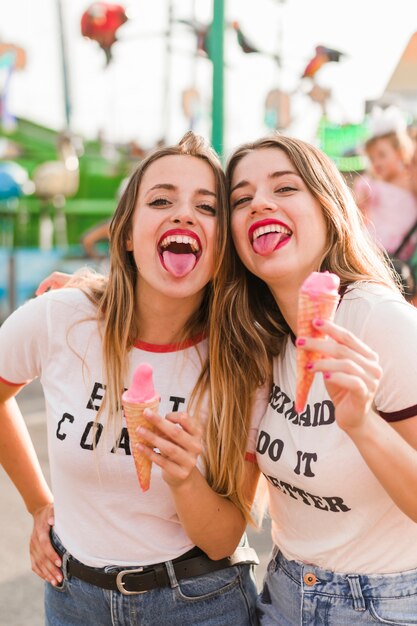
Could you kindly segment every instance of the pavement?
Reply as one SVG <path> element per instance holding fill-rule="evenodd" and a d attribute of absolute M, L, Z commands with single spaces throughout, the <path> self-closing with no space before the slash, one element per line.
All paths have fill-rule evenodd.
<path fill-rule="evenodd" d="M 1 466 L 0 469 L 0 626 L 44 626 L 43 595 L 43 583 L 31 570 L 29 554 L 29 539 L 32 527 L 32 518 L 27 512 L 22 500 Z M 47 453 L 45 413 L 43 393 L 39 382 L 35 381 L 19 393 L 18 402 L 23 414 L 46 478 L 49 479 L 49 469 Z M 271 544 L 269 524 L 266 520 L 261 531 L 249 530 L 250 543 L 257 550 L 260 562 L 256 572 L 258 587 L 260 587 L 267 563 Z"/>

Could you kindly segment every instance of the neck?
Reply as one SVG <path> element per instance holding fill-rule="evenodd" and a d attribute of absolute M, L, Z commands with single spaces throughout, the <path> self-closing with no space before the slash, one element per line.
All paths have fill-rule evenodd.
<path fill-rule="evenodd" d="M 295 335 L 297 332 L 298 296 L 300 287 L 303 281 L 296 281 L 293 276 L 292 279 L 284 284 L 282 281 L 281 282 L 268 285 L 278 306 L 285 320 Z"/>
<path fill-rule="evenodd" d="M 136 304 L 139 333 L 138 339 L 144 342 L 157 345 L 164 345 L 179 342 L 183 337 L 184 327 L 199 308 L 204 292 L 201 292 L 192 296 L 183 298 L 175 298 L 153 293 L 151 297 L 146 297 L 146 288 L 141 288 L 141 293 L 136 296 Z"/>

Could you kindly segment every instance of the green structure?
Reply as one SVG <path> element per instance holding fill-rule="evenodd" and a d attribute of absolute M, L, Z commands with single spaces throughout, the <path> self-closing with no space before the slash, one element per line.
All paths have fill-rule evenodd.
<path fill-rule="evenodd" d="M 338 168 L 341 172 L 359 172 L 365 170 L 367 166 L 367 162 L 363 153 L 361 153 L 361 148 L 369 136 L 369 131 L 366 122 L 358 124 L 334 124 L 324 117 L 320 122 L 317 134 L 319 142 L 319 146 L 335 163 Z"/>
<path fill-rule="evenodd" d="M 210 57 L 212 61 L 213 74 L 212 87 L 212 144 L 217 153 L 222 156 L 224 148 L 224 0 L 213 0 L 213 20 L 210 33 Z"/>
<path fill-rule="evenodd" d="M 82 153 L 79 157 L 79 186 L 75 196 L 66 198 L 62 211 L 66 218 L 67 232 L 67 242 L 69 246 L 79 244 L 81 234 L 96 223 L 108 218 L 114 212 L 117 190 L 123 178 L 129 174 L 133 164 L 121 154 L 117 164 L 111 163 L 102 156 L 100 144 L 96 141 L 84 142 Z M 42 212 L 50 213 L 52 217 L 55 210 L 53 205 L 33 194 L 21 196 L 17 203 L 0 202 L 1 232 L 6 228 L 9 233 L 13 232 L 9 245 L 15 248 L 39 248 L 39 222 Z M 19 119 L 15 130 L 12 134 L 3 135 L 4 139 L 10 140 L 18 149 L 19 155 L 10 159 L 25 168 L 31 178 L 37 166 L 44 163 L 59 160 L 58 147 L 59 134 L 55 131 L 26 120 Z M 5 245 L 3 236 L 1 245 Z"/>

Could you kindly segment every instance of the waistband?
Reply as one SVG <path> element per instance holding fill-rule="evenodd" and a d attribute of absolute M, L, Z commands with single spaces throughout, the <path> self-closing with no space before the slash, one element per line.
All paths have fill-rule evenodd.
<path fill-rule="evenodd" d="M 309 592 L 346 597 L 350 595 L 360 603 L 365 599 L 404 597 L 417 594 L 417 568 L 398 573 L 374 574 L 339 573 L 324 569 L 313 565 L 286 559 L 275 545 L 272 556 L 278 567 L 282 568 L 294 581 L 304 588 L 304 594 Z"/>
<path fill-rule="evenodd" d="M 199 576 L 241 564 L 259 564 L 259 560 L 254 549 L 247 546 L 239 546 L 231 556 L 220 560 L 212 560 L 201 550 L 197 547 L 171 561 L 140 567 L 133 567 L 125 568 L 108 566 L 104 569 L 94 568 L 83 564 L 57 546 L 52 535 L 52 540 L 54 547 L 63 560 L 63 568 L 69 576 L 73 576 L 83 581 L 107 590 L 118 591 L 125 595 L 143 593 L 152 589 L 167 587 L 171 585 L 169 571 L 173 571 L 177 580 Z"/>

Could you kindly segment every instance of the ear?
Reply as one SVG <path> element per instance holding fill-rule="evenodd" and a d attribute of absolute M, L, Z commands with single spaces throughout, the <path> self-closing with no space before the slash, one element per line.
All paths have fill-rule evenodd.
<path fill-rule="evenodd" d="M 125 244 L 127 252 L 128 251 L 133 251 L 133 243 L 131 235 L 130 234 L 126 240 L 126 244 Z"/>

